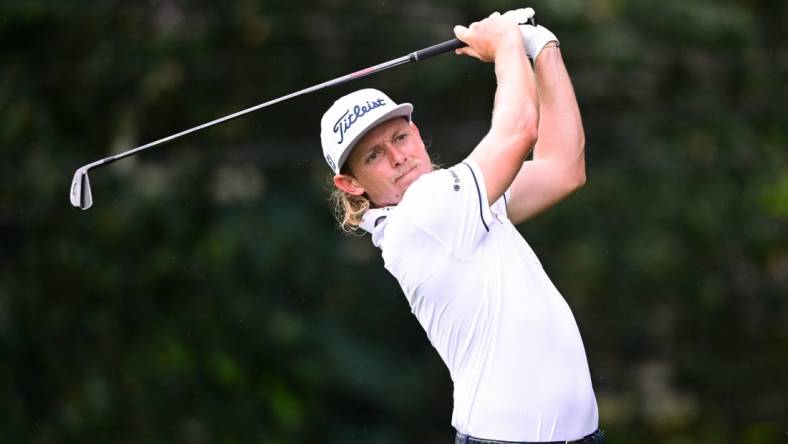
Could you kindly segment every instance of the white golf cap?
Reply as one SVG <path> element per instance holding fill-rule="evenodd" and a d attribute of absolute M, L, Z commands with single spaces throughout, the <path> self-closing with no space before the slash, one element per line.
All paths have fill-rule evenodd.
<path fill-rule="evenodd" d="M 396 117 L 405 117 L 409 120 L 414 107 L 409 103 L 397 104 L 381 91 L 369 88 L 356 91 L 340 98 L 325 112 L 321 120 L 321 141 L 324 157 L 329 166 L 335 174 L 339 174 L 340 170 L 357 142 L 368 132 L 378 124 Z"/>

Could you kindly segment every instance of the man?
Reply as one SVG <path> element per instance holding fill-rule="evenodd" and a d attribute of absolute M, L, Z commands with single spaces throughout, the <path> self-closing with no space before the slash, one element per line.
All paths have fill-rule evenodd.
<path fill-rule="evenodd" d="M 337 100 L 323 117 L 321 139 L 326 160 L 333 171 L 339 224 L 348 231 L 360 227 L 372 234 L 372 242 L 381 249 L 385 267 L 396 277 L 413 311 L 448 368 L 454 383 L 454 409 L 452 417 L 457 443 L 514 442 L 604 442 L 604 436 L 598 429 L 598 412 L 582 341 L 571 311 L 514 225 L 522 222 L 557 203 L 585 183 L 584 134 L 576 99 L 554 35 L 544 27 L 517 26 L 519 10 L 502 15 L 496 14 L 469 27 L 455 26 L 455 35 L 469 46 L 456 52 L 495 64 L 497 87 L 490 131 L 461 164 L 435 171 L 415 123 L 410 120 L 412 105 L 396 103 L 374 88 L 357 91 Z M 533 160 L 525 160 L 533 149 Z"/>

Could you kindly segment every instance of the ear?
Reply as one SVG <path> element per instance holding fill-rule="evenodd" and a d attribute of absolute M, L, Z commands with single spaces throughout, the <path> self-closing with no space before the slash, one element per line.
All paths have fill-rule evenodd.
<path fill-rule="evenodd" d="M 361 195 L 365 193 L 365 190 L 353 176 L 343 174 L 339 174 L 334 176 L 333 181 L 336 187 L 341 190 L 349 194 L 354 195 Z"/>

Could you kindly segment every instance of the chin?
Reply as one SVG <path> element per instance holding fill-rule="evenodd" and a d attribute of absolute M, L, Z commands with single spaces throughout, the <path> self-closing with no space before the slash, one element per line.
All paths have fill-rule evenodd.
<path fill-rule="evenodd" d="M 400 182 L 400 186 L 402 187 L 402 193 L 403 195 L 412 184 L 419 178 L 423 175 L 427 173 L 423 171 L 416 171 L 412 174 L 409 174 L 408 177 L 403 178 Z"/>

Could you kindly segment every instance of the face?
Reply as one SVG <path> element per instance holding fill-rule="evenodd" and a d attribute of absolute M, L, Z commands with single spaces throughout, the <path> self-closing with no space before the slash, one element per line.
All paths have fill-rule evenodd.
<path fill-rule="evenodd" d="M 351 194 L 358 195 L 366 194 L 375 206 L 389 206 L 398 204 L 408 187 L 420 176 L 433 170 L 432 164 L 416 125 L 403 118 L 395 118 L 378 125 L 369 132 L 356 144 L 346 162 L 351 174 L 340 174 L 334 177 L 334 182 L 337 187 Z"/>

